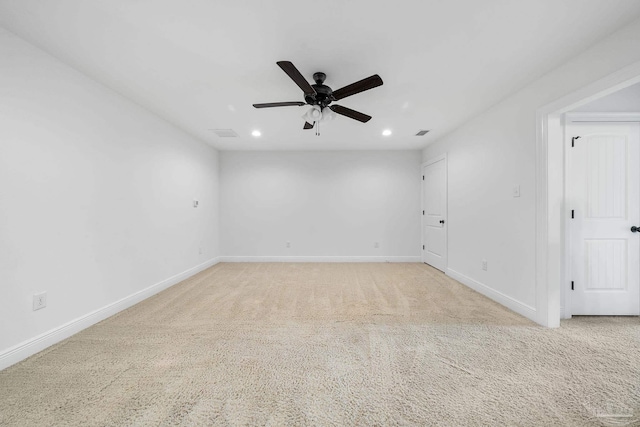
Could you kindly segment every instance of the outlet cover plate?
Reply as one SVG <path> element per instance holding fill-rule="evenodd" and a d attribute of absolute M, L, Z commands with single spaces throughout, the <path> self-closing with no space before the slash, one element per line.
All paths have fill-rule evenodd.
<path fill-rule="evenodd" d="M 40 292 L 42 293 L 34 294 L 33 297 L 33 311 L 39 310 L 46 307 L 47 303 L 47 296 L 46 292 Z"/>

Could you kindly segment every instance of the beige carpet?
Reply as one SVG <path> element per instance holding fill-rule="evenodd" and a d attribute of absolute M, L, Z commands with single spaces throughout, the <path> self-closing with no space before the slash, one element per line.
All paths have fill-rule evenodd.
<path fill-rule="evenodd" d="M 583 318 L 564 322 L 559 330 L 541 328 L 423 264 L 220 264 L 0 373 L 0 425 L 17 426 L 165 425 L 370 426 L 587 426 L 640 424 L 640 326 L 637 318 Z"/>

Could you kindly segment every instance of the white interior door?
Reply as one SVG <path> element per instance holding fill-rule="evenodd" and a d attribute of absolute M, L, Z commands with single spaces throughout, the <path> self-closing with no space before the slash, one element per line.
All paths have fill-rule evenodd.
<path fill-rule="evenodd" d="M 447 169 L 446 156 L 442 156 L 427 162 L 423 166 L 423 215 L 422 219 L 423 247 L 423 262 L 424 262 L 442 271 L 446 270 L 447 262 L 446 214 L 447 206 Z"/>
<path fill-rule="evenodd" d="M 568 148 L 569 166 L 569 207 L 572 211 L 573 218 L 570 223 L 571 239 L 571 273 L 573 290 L 569 291 L 571 312 L 575 315 L 640 315 L 640 233 L 631 231 L 632 226 L 640 226 L 640 123 L 589 123 L 566 126 L 568 141 L 577 136 L 573 148 Z"/>

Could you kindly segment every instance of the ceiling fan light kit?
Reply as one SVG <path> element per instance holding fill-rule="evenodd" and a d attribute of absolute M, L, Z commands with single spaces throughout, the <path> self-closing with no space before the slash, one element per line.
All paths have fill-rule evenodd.
<path fill-rule="evenodd" d="M 318 106 L 314 105 L 301 117 L 307 122 L 313 123 L 319 121 L 323 122 L 330 121 L 335 119 L 336 115 L 330 108 L 326 107 L 322 109 Z"/>
<path fill-rule="evenodd" d="M 321 119 L 322 115 L 322 113 L 320 107 L 316 105 L 314 105 L 302 116 L 307 122 L 311 122 L 312 123 Z"/>
<path fill-rule="evenodd" d="M 280 61 L 276 64 L 303 90 L 305 102 L 284 102 L 253 104 L 254 108 L 265 108 L 289 106 L 298 106 L 311 105 L 311 108 L 301 117 L 306 120 L 303 129 L 311 129 L 320 122 L 333 120 L 337 114 L 365 123 L 369 121 L 372 117 L 340 105 L 329 105 L 333 102 L 382 85 L 382 79 L 376 74 L 334 91 L 329 86 L 323 85 L 327 74 L 320 72 L 314 73 L 313 77 L 315 84 L 311 85 L 290 61 Z"/>

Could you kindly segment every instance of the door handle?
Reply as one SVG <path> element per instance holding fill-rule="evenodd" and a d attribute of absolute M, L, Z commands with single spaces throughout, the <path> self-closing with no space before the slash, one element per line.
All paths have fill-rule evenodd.
<path fill-rule="evenodd" d="M 444 224 L 446 222 L 444 220 L 440 220 L 439 222 L 440 224 Z M 640 229 L 637 230 L 640 231 Z"/>
<path fill-rule="evenodd" d="M 640 232 L 640 227 L 634 226 L 631 227 L 631 232 L 637 233 L 635 232 Z"/>

